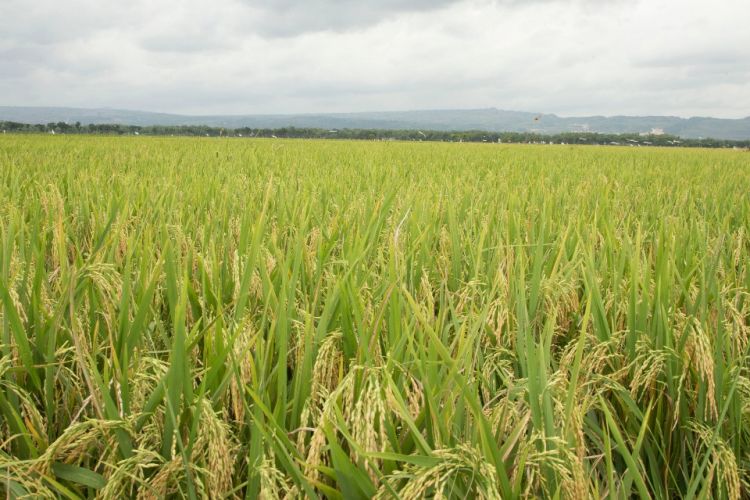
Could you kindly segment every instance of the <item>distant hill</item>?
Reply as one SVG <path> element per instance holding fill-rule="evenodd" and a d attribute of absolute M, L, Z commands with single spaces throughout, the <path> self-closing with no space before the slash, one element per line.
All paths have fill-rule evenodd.
<path fill-rule="evenodd" d="M 723 119 L 704 117 L 683 118 L 667 116 L 610 116 L 562 117 L 555 115 L 494 109 L 443 110 L 376 112 L 270 115 L 216 115 L 194 116 L 101 108 L 97 109 L 53 107 L 28 107 L 0 106 L 0 121 L 13 121 L 22 123 L 79 122 L 83 124 L 172 125 L 202 125 L 227 128 L 256 127 L 260 128 L 301 127 L 332 129 L 423 129 L 449 131 L 484 130 L 494 132 L 536 132 L 547 134 L 566 132 L 637 133 L 658 131 L 687 138 L 713 137 L 717 139 L 750 140 L 750 117 L 739 119 Z"/>

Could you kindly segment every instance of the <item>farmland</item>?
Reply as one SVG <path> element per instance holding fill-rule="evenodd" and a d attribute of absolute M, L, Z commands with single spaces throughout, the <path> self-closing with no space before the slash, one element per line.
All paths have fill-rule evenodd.
<path fill-rule="evenodd" d="M 378 142 L 3 135 L 0 144 L 0 492 L 9 496 L 88 498 L 234 497 L 423 498 L 631 498 L 748 498 L 750 486 L 750 154 L 725 150 Z"/>

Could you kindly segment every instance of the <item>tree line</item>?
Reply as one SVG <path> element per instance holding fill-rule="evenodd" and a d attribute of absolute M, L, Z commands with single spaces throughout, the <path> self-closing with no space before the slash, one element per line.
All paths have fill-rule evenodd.
<path fill-rule="evenodd" d="M 197 125 L 153 125 L 145 126 L 114 124 L 87 124 L 62 122 L 42 124 L 28 124 L 9 121 L 0 121 L 0 132 L 5 133 L 35 133 L 113 135 L 176 136 L 231 137 L 242 138 L 248 137 L 281 138 L 379 140 L 510 143 L 616 145 L 678 147 L 737 148 L 750 148 L 750 140 L 733 140 L 706 138 L 689 139 L 671 135 L 612 134 L 584 132 L 568 132 L 553 134 L 545 134 L 526 132 L 490 132 L 478 130 L 463 131 L 412 130 L 366 129 L 332 129 L 288 127 L 272 128 L 256 128 L 252 127 L 226 128 Z"/>

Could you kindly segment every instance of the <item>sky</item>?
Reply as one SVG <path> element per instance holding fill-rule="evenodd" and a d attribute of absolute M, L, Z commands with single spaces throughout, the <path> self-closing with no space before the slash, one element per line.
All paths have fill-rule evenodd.
<path fill-rule="evenodd" d="M 750 5 L 748 0 L 356 0 L 158 0 L 0 0 L 0 105 L 102 107 L 191 114 L 309 113 L 433 109 L 494 108 L 573 115 L 663 115 L 735 118 L 750 116 Z"/>

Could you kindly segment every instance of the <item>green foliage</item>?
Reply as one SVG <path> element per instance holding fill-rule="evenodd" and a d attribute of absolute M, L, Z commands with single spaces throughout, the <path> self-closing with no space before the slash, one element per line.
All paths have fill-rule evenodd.
<path fill-rule="evenodd" d="M 201 125 L 153 125 L 145 126 L 114 124 L 96 124 L 82 125 L 78 123 L 73 125 L 63 122 L 43 124 L 29 124 L 14 122 L 0 121 L 0 131 L 15 133 L 83 134 L 106 135 L 187 136 L 250 138 L 277 138 L 406 141 L 467 142 L 537 144 L 601 145 L 641 147 L 659 146 L 664 147 L 741 148 L 750 148 L 750 140 L 738 140 L 706 138 L 682 138 L 672 135 L 642 135 L 635 133 L 603 133 L 581 132 L 544 133 L 534 132 L 492 132 L 480 130 L 455 131 L 403 129 L 368 129 L 346 128 L 333 130 L 316 128 L 284 127 L 273 128 L 243 127 L 234 129 Z"/>
<path fill-rule="evenodd" d="M 750 494 L 750 197 L 750 157 L 734 151 L 321 141 L 9 136 L 0 136 L 0 491 L 9 497 L 90 498 L 167 497 L 326 498 L 632 498 L 747 498 Z"/>

